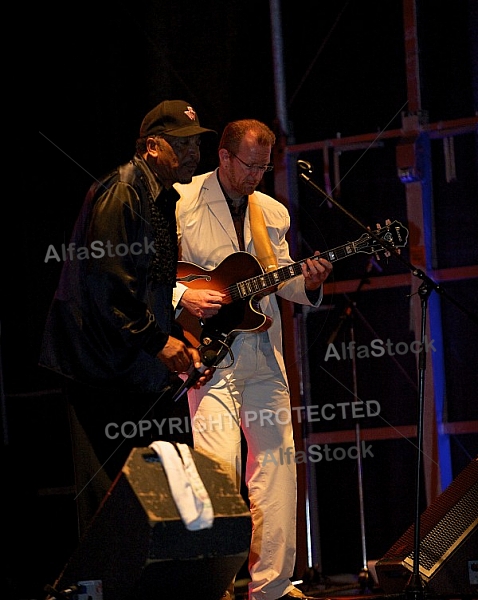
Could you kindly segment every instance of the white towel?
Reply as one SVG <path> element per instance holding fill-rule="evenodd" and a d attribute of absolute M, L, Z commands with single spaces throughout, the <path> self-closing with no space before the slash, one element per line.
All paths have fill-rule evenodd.
<path fill-rule="evenodd" d="M 169 442 L 155 441 L 149 447 L 156 452 L 164 468 L 173 497 L 181 517 L 187 529 L 196 530 L 212 527 L 214 518 L 212 503 L 197 470 L 189 448 L 186 444 L 178 443 L 174 445 Z"/>

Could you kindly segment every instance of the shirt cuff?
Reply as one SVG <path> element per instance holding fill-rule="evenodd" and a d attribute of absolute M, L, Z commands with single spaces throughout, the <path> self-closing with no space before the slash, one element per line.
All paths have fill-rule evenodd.
<path fill-rule="evenodd" d="M 322 286 L 320 286 L 315 290 L 309 290 L 305 287 L 305 291 L 308 299 L 311 303 L 315 305 L 320 300 L 322 293 Z"/>

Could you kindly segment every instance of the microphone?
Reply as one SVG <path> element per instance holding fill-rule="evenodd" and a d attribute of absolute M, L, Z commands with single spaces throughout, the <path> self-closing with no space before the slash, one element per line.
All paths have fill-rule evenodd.
<path fill-rule="evenodd" d="M 187 378 L 176 391 L 173 396 L 173 401 L 175 402 L 181 398 L 192 386 L 196 384 L 199 379 L 207 369 L 217 366 L 225 356 L 229 350 L 228 344 L 218 339 L 209 341 L 209 344 L 202 344 L 197 348 L 201 356 L 201 367 L 196 368 L 192 364 L 187 372 L 188 376 Z"/>
<path fill-rule="evenodd" d="M 199 379 L 203 374 L 208 367 L 207 367 L 202 364 L 200 368 L 195 368 L 193 364 L 188 371 L 188 378 L 182 383 L 173 396 L 173 401 L 175 402 L 179 400 L 192 386 L 196 384 Z"/>
<path fill-rule="evenodd" d="M 307 173 L 312 173 L 312 164 L 307 161 L 300 159 L 297 161 L 297 165 L 303 170 L 309 172 Z"/>

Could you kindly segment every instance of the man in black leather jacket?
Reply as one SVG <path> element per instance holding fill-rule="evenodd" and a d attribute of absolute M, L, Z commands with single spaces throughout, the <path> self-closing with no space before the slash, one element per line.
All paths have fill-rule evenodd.
<path fill-rule="evenodd" d="M 142 123 L 134 157 L 128 164 L 119 167 L 90 188 L 74 228 L 70 243 L 55 254 L 64 258 L 60 281 L 48 314 L 39 364 L 61 374 L 69 401 L 80 527 L 80 533 L 90 520 L 133 447 L 146 446 L 155 439 L 167 439 L 171 393 L 175 383 L 182 383 L 177 374 L 185 372 L 192 366 L 200 367 L 199 352 L 185 344 L 180 331 L 175 331 L 172 297 L 178 256 L 175 211 L 178 194 L 173 187 L 174 183 L 189 183 L 199 163 L 201 134 L 212 131 L 201 127 L 194 109 L 183 100 L 163 101 L 146 115 Z M 203 385 L 212 374 L 207 370 L 196 385 Z"/>

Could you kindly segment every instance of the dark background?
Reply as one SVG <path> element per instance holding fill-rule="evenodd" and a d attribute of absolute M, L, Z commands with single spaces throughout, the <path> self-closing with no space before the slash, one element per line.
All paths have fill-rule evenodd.
<path fill-rule="evenodd" d="M 274 75 L 269 3 L 263 0 L 139 1 L 134 3 L 105 1 L 43 6 L 39 17 L 37 43 L 31 57 L 37 64 L 38 82 L 34 100 L 38 125 L 35 186 L 21 199 L 19 241 L 15 246 L 13 306 L 2 320 L 3 428 L 8 506 L 5 522 L 13 531 L 4 570 L 23 598 L 38 597 L 42 586 L 54 580 L 77 542 L 67 421 L 56 378 L 36 367 L 43 326 L 62 265 L 45 259 L 48 246 L 66 244 L 87 189 L 94 180 L 131 157 L 143 114 L 163 99 L 184 98 L 196 108 L 202 124 L 220 132 L 229 120 L 253 116 L 277 128 Z M 280 6 L 289 143 L 297 144 L 399 128 L 408 101 L 401 0 L 282 1 Z M 473 0 L 417 2 L 423 108 L 430 123 L 474 116 L 478 105 L 478 60 L 477 5 Z M 457 180 L 445 181 L 441 144 L 433 143 L 436 269 L 477 264 L 477 155 L 476 134 L 456 137 Z M 370 520 L 370 558 L 379 558 L 411 522 L 413 513 L 412 452 L 407 443 L 382 442 L 366 482 L 367 516 Z M 361 558 L 355 495 L 355 464 L 318 466 L 320 516 L 324 527 L 321 543 L 325 573 L 358 572 Z M 405 191 L 395 172 L 394 148 L 387 143 L 382 151 L 348 155 L 343 158 L 341 202 L 354 214 L 372 225 L 389 217 L 406 223 Z M 448 380 L 447 409 L 450 420 L 476 420 L 476 330 L 456 308 L 445 303 L 443 310 Z M 301 256 L 355 239 L 360 232 L 342 215 L 301 188 L 298 230 L 292 232 Z M 415 388 L 397 375 L 396 364 L 366 362 L 360 374 L 365 396 L 380 398 L 394 422 L 414 422 Z M 408 304 L 404 290 L 386 290 L 364 302 L 365 314 L 384 338 L 408 339 L 410 335 Z M 332 313 L 315 315 L 311 322 L 309 360 L 316 365 L 326 339 L 337 323 L 344 300 L 336 297 Z M 456 475 L 477 451 L 476 436 L 456 436 L 452 444 Z M 467 307 L 476 309 L 477 280 L 450 283 L 450 291 Z M 316 368 L 312 378 L 315 403 L 341 396 Z M 336 264 L 335 280 L 361 277 L 366 258 Z M 200 173 L 216 167 L 216 144 L 204 141 Z M 406 357 L 404 367 L 412 380 L 416 380 L 413 361 Z M 402 265 L 387 263 L 386 274 L 405 271 Z M 272 176 L 265 179 L 265 190 L 274 193 Z M 347 366 L 336 376 L 347 380 Z M 320 161 L 313 153 L 306 159 Z"/>

